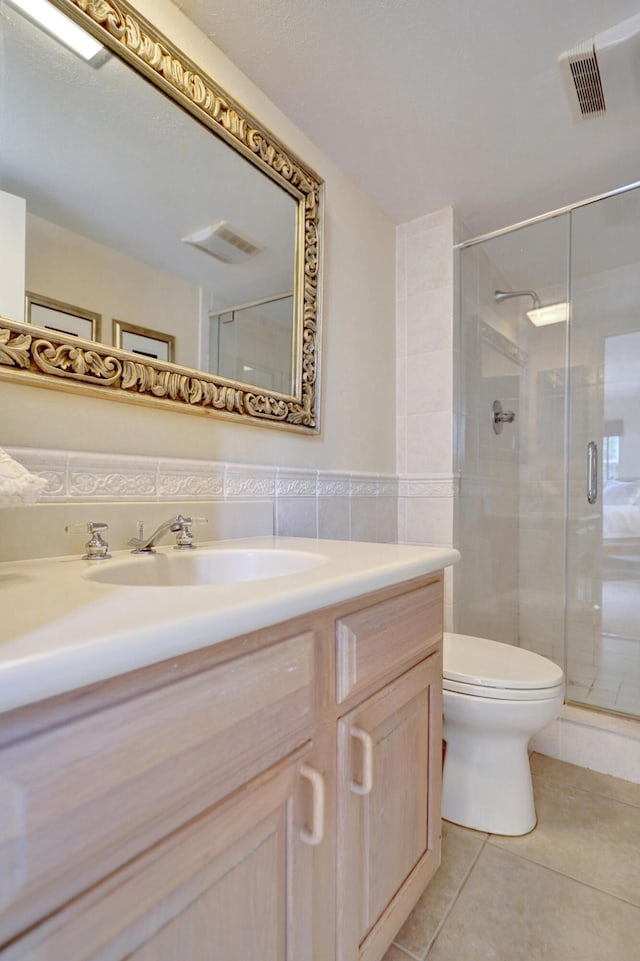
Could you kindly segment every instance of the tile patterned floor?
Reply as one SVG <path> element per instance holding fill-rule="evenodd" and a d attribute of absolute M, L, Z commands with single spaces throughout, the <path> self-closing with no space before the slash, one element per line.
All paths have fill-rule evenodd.
<path fill-rule="evenodd" d="M 536 754 L 531 756 L 538 821 L 535 831 L 519 839 L 475 832 L 443 821 L 443 861 L 434 879 L 401 930 L 382 961 L 603 961 L 635 961 L 640 955 L 640 786 Z"/>
<path fill-rule="evenodd" d="M 567 696 L 569 700 L 640 717 L 640 640 L 635 636 L 638 632 L 636 627 L 633 637 L 602 635 L 594 664 L 592 654 L 582 661 L 579 654 L 571 657 L 568 667 Z"/>

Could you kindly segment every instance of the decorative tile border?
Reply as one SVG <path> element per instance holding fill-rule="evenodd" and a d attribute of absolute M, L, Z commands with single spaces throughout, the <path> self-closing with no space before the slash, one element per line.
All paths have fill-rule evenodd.
<path fill-rule="evenodd" d="M 158 463 L 157 493 L 160 498 L 190 497 L 201 498 L 219 498 L 224 496 L 224 466 L 195 460 L 181 460 L 165 459 Z"/>
<path fill-rule="evenodd" d="M 455 498 L 460 490 L 460 478 L 455 475 L 401 475 L 337 471 L 199 460 L 22 448 L 11 448 L 8 453 L 37 475 L 48 481 L 41 503 L 73 503 L 79 501 L 111 503 L 188 498 L 194 500 L 267 500 L 273 502 L 277 516 L 288 531 L 321 536 L 328 528 L 333 536 L 374 540 L 397 540 L 404 530 L 402 506 L 414 500 L 423 502 L 427 511 L 429 499 Z M 294 502 L 303 498 L 306 504 L 302 515 Z M 338 510 L 338 501 L 345 505 Z M 335 509 L 328 505 L 333 500 Z"/>
<path fill-rule="evenodd" d="M 175 458 L 164 458 L 24 448 L 8 448 L 7 452 L 36 475 L 44 477 L 48 483 L 40 503 L 86 501 L 175 500 L 177 496 L 198 499 L 269 499 L 305 497 L 396 498 L 398 494 L 398 480 L 396 476 L 361 472 L 333 472 L 314 469 L 282 467 Z"/>
<path fill-rule="evenodd" d="M 277 468 L 257 465 L 235 464 L 226 464 L 224 478 L 224 498 L 275 498 Z"/>
<path fill-rule="evenodd" d="M 314 470 L 287 468 L 278 468 L 276 479 L 276 496 L 281 497 L 294 497 L 301 496 L 308 497 L 317 495 L 317 476 L 318 472 Z"/>
<path fill-rule="evenodd" d="M 152 459 L 131 457 L 119 464 L 107 455 L 69 453 L 67 469 L 67 489 L 70 498 L 110 500 L 131 499 L 146 499 L 155 495 L 157 488 L 157 463 Z"/>
<path fill-rule="evenodd" d="M 318 474 L 317 489 L 318 496 L 323 497 L 349 497 L 351 490 L 351 474 L 344 472 L 324 472 L 320 471 Z"/>

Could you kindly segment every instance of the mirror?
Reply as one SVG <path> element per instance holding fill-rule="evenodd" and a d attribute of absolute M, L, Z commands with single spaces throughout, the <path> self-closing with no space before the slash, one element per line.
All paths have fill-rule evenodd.
<path fill-rule="evenodd" d="M 128 401 L 143 402 L 306 430 L 318 431 L 319 278 L 322 181 L 123 1 L 53 0 L 52 5 L 83 26 L 104 48 L 87 63 L 7 2 L 0 2 L 4 64 L 0 92 L 0 190 L 26 200 L 26 319 L 0 320 L 0 376 L 48 386 L 64 386 Z"/>

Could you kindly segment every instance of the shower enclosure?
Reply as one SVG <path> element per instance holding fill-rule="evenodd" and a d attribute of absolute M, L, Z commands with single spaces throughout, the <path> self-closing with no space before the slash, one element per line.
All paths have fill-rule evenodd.
<path fill-rule="evenodd" d="M 455 630 L 516 644 L 551 658 L 566 670 L 568 701 L 640 718 L 640 184 L 460 246 L 460 386 L 458 539 L 462 557 L 455 574 Z"/>

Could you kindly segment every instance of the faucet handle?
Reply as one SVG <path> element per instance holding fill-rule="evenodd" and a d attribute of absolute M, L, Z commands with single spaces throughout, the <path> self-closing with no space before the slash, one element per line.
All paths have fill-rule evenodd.
<path fill-rule="evenodd" d="M 82 559 L 93 560 L 107 559 L 111 557 L 108 551 L 109 544 L 102 538 L 102 533 L 108 530 L 108 524 L 104 522 L 94 522 L 93 521 L 73 523 L 65 527 L 65 532 L 69 533 L 77 530 L 86 530 L 91 535 L 85 546 L 86 553 L 82 555 Z"/>
<path fill-rule="evenodd" d="M 208 523 L 208 518 L 203 516 L 185 517 L 178 515 L 177 521 L 180 520 L 180 527 L 176 534 L 176 543 L 174 549 L 179 550 L 192 549 L 195 547 L 194 540 L 194 536 L 190 529 L 193 524 L 199 525 Z"/>

